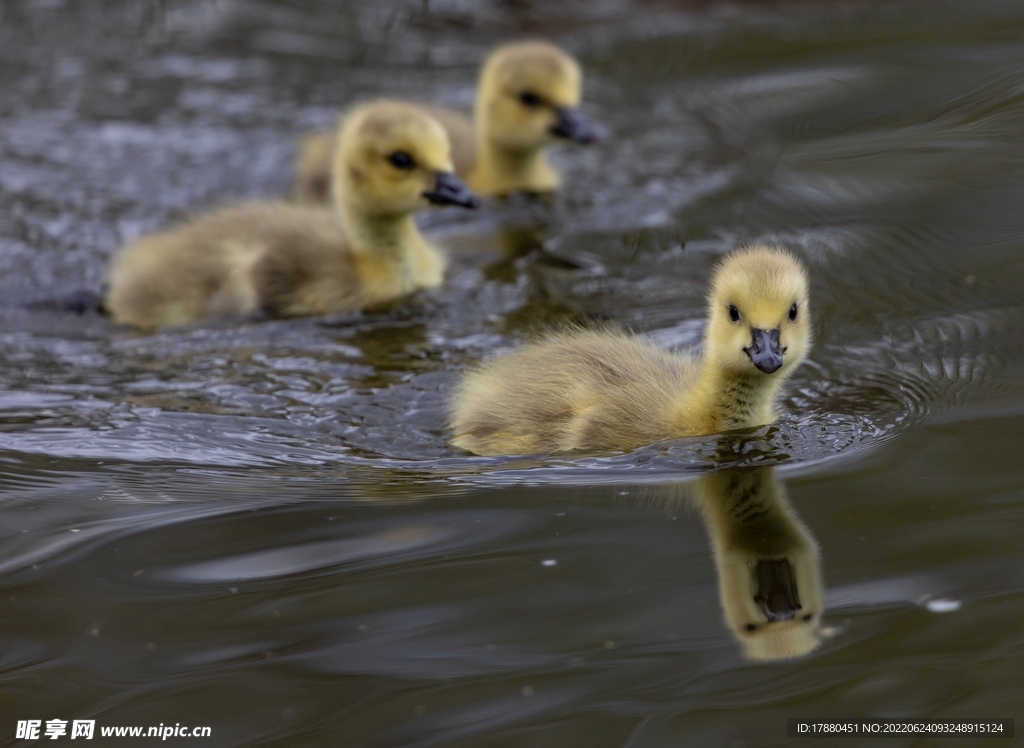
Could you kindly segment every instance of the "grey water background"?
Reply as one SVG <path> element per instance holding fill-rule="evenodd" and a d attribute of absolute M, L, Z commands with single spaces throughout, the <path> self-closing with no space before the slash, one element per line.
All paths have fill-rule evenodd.
<path fill-rule="evenodd" d="M 206 745 L 479 746 L 786 746 L 786 716 L 1017 717 L 1024 718 L 1024 470 L 1021 466 L 1024 387 L 1024 6 L 1015 1 L 687 4 L 664 1 L 373 2 L 6 0 L 0 7 L 0 745 L 13 744 L 17 719 L 95 719 L 98 725 L 212 725 Z M 298 133 L 332 124 L 345 104 L 383 93 L 469 107 L 479 59 L 493 43 L 516 36 L 546 36 L 578 55 L 586 70 L 585 109 L 609 130 L 601 145 L 559 151 L 567 188 L 553 206 L 513 200 L 471 216 L 434 212 L 424 222 L 455 258 L 447 285 L 383 313 L 267 322 L 235 320 L 141 335 L 100 318 L 24 309 L 22 302 L 61 289 L 100 286 L 107 258 L 125 241 L 215 203 L 287 192 Z M 666 348 L 700 343 L 705 284 L 715 260 L 736 243 L 781 242 L 804 258 L 812 275 L 816 349 L 786 390 L 784 418 L 758 432 L 657 445 L 621 456 L 476 459 L 446 448 L 445 396 L 461 370 L 551 324 L 614 324 L 651 336 Z M 748 662 L 723 619 L 709 541 L 698 512 L 679 497 L 687 482 L 721 464 L 773 467 L 820 550 L 826 639 L 812 655 L 782 662 Z"/>

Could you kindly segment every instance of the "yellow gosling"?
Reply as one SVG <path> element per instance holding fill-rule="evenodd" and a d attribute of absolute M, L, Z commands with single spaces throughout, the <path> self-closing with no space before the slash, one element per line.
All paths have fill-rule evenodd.
<path fill-rule="evenodd" d="M 340 126 L 339 145 L 334 154 L 335 206 L 299 206 L 282 202 L 249 202 L 191 219 L 180 226 L 136 240 L 119 251 L 112 260 L 104 306 L 114 320 L 147 329 L 260 311 L 281 317 L 349 311 L 382 304 L 441 283 L 446 262 L 441 251 L 426 241 L 416 227 L 412 215 L 432 203 L 476 207 L 478 201 L 454 175 L 447 136 L 441 124 L 417 107 L 398 102 L 380 101 L 356 107 Z"/>
<path fill-rule="evenodd" d="M 476 192 L 487 195 L 503 195 L 515 192 L 547 193 L 560 187 L 560 176 L 548 160 L 547 149 L 561 138 L 589 144 L 596 139 L 596 129 L 578 110 L 581 98 L 582 76 L 579 64 L 569 55 L 554 45 L 542 42 L 518 42 L 501 46 L 492 51 L 480 71 L 473 122 L 460 113 L 438 107 L 424 107 L 448 130 L 456 172 Z M 292 197 L 302 202 L 324 202 L 329 199 L 331 187 L 330 155 L 335 147 L 334 133 L 315 133 L 301 140 Z"/>
<path fill-rule="evenodd" d="M 731 252 L 717 268 L 711 286 L 703 351 L 699 356 L 672 354 L 634 336 L 606 331 L 571 331 L 526 345 L 467 374 L 455 390 L 451 406 L 451 445 L 479 455 L 542 454 L 570 451 L 625 451 L 662 440 L 708 434 L 769 423 L 775 419 L 775 399 L 783 382 L 804 359 L 812 345 L 807 277 L 800 263 L 786 251 L 761 245 Z"/>
<path fill-rule="evenodd" d="M 720 598 L 726 624 L 740 644 L 745 658 L 757 660 L 776 660 L 802 656 L 818 648 L 824 638 L 821 621 L 824 606 L 819 551 L 813 537 L 789 504 L 783 487 L 770 468 L 730 470 L 705 476 L 694 482 L 694 495 L 708 531 L 717 573 Z"/>

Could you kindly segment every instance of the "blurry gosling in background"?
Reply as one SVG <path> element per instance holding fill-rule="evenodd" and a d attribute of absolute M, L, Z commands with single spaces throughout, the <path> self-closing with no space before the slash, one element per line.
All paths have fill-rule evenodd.
<path fill-rule="evenodd" d="M 441 252 L 421 237 L 412 215 L 432 203 L 476 207 L 477 200 L 454 175 L 448 140 L 443 127 L 416 106 L 380 100 L 354 109 L 342 124 L 334 160 L 335 207 L 298 206 L 280 202 L 245 203 L 193 219 L 174 229 L 140 238 L 115 254 L 110 269 L 104 306 L 114 320 L 146 329 L 260 311 L 280 317 L 350 311 L 381 304 L 441 283 L 446 262 Z"/>
<path fill-rule="evenodd" d="M 582 74 L 577 61 L 556 46 L 542 42 L 520 42 L 500 46 L 489 55 L 480 73 L 473 122 L 459 112 L 438 107 L 424 107 L 448 130 L 456 173 L 476 192 L 487 195 L 503 195 L 515 192 L 545 193 L 556 190 L 560 184 L 560 176 L 547 159 L 547 148 L 561 138 L 589 144 L 596 139 L 596 129 L 578 110 L 581 98 Z M 327 202 L 331 193 L 331 157 L 335 143 L 335 133 L 318 133 L 305 137 L 300 145 L 293 196 L 301 202 Z"/>
<path fill-rule="evenodd" d="M 822 641 L 823 591 L 818 548 L 811 534 L 789 505 L 784 489 L 770 468 L 729 470 L 704 476 L 693 483 L 695 503 L 703 517 L 712 546 L 721 603 L 726 623 L 741 646 L 744 657 L 757 660 L 778 660 L 805 655 L 818 647 Z"/>
<path fill-rule="evenodd" d="M 526 345 L 467 374 L 453 393 L 451 424 L 451 445 L 479 455 L 544 454 L 574 450 L 597 451 L 631 450 L 657 441 L 767 424 L 775 419 L 775 399 L 783 382 L 804 359 L 812 345 L 807 277 L 800 263 L 785 250 L 756 246 L 732 252 L 719 264 L 712 281 L 702 355 L 675 355 L 633 336 L 605 331 L 571 331 Z"/>

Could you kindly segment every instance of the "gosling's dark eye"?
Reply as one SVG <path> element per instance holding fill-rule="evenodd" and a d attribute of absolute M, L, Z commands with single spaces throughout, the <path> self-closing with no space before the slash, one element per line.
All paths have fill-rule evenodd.
<path fill-rule="evenodd" d="M 541 98 L 532 92 L 528 91 L 524 91 L 519 94 L 519 100 L 525 105 L 529 107 L 534 107 L 539 106 L 542 102 Z"/>
<path fill-rule="evenodd" d="M 397 151 L 388 156 L 388 159 L 394 167 L 403 170 L 408 170 L 414 168 L 416 165 L 415 160 L 407 153 L 403 151 Z"/>
<path fill-rule="evenodd" d="M 752 623 L 748 623 L 744 627 L 746 631 L 751 632 L 755 631 L 757 629 L 757 625 Z"/>
<path fill-rule="evenodd" d="M 797 318 L 798 312 L 798 307 L 795 302 L 791 307 L 789 311 L 789 320 L 794 322 Z"/>
<path fill-rule="evenodd" d="M 738 308 L 734 305 L 729 305 L 729 317 L 732 322 L 738 322 L 740 318 L 740 314 Z"/>
<path fill-rule="evenodd" d="M 803 618 L 804 621 L 808 621 L 812 620 L 813 616 L 813 614 L 806 614 Z"/>

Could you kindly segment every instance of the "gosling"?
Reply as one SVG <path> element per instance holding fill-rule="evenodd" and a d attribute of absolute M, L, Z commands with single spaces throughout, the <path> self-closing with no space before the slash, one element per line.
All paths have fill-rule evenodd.
<path fill-rule="evenodd" d="M 442 252 L 421 237 L 412 215 L 432 203 L 477 208 L 477 200 L 454 174 L 445 128 L 419 108 L 400 102 L 379 101 L 355 108 L 340 126 L 339 145 L 334 156 L 335 206 L 299 206 L 282 202 L 254 202 L 221 209 L 164 232 L 142 237 L 119 251 L 111 261 L 104 307 L 114 320 L 144 329 L 191 323 L 212 318 L 261 312 L 280 317 L 351 311 L 380 305 L 441 283 L 446 262 Z"/>
<path fill-rule="evenodd" d="M 482 68 L 479 80 L 473 122 L 459 112 L 437 107 L 425 107 L 446 129 L 451 140 L 456 173 L 478 194 L 498 196 L 516 192 L 548 193 L 560 187 L 560 176 L 548 160 L 546 149 L 561 138 L 585 144 L 596 141 L 597 129 L 578 110 L 581 98 L 582 72 L 576 60 L 559 48 L 544 42 L 519 42 L 500 46 L 490 54 Z M 316 203 L 328 201 L 331 191 L 331 157 L 335 143 L 334 133 L 314 133 L 301 141 L 292 195 L 299 202 Z"/>
<path fill-rule="evenodd" d="M 635 337 L 606 331 L 576 331 L 559 334 L 496 359 L 465 376 L 453 394 L 450 422 L 453 446 L 479 455 L 544 454 L 577 450 L 590 452 L 627 451 L 659 441 L 766 424 L 776 419 L 775 399 L 784 381 L 807 355 L 812 341 L 806 274 L 800 263 L 783 249 L 756 246 L 732 252 L 717 268 L 711 286 L 703 351 L 699 356 L 673 355 Z"/>

